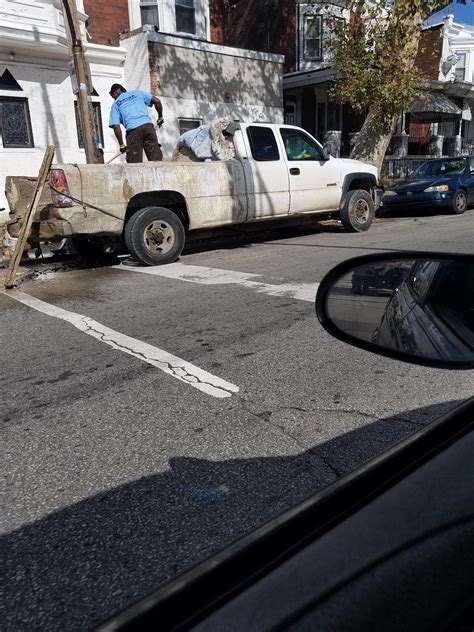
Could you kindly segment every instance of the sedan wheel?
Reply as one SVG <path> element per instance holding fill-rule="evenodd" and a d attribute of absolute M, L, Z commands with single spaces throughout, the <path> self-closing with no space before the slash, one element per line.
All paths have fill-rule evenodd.
<path fill-rule="evenodd" d="M 465 190 L 459 189 L 455 194 L 451 206 L 451 210 L 453 214 L 462 214 L 466 211 L 467 207 L 467 196 Z"/>

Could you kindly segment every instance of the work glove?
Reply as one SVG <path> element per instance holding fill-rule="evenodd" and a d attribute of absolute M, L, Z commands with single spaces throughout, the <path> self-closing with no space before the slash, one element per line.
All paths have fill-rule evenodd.
<path fill-rule="evenodd" d="M 124 144 L 120 144 L 119 147 L 121 153 L 125 153 L 126 151 L 126 145 Z"/>
<path fill-rule="evenodd" d="M 159 117 L 157 120 L 157 126 L 160 127 L 164 124 L 164 119 L 163 117 Z"/>

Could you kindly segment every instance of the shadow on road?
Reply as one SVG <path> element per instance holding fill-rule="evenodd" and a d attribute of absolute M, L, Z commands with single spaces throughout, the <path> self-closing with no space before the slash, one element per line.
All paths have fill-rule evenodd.
<path fill-rule="evenodd" d="M 54 631 L 85 630 L 155 588 L 160 584 L 308 496 L 443 413 L 456 402 L 422 408 L 378 421 L 294 456 L 230 460 L 219 462 L 181 457 L 170 459 L 168 471 L 138 480 L 87 499 L 4 536 L 1 540 L 4 577 L 2 627 L 4 631 Z"/>
<path fill-rule="evenodd" d="M 254 226 L 227 227 L 204 231 L 196 231 L 183 250 L 183 256 L 216 250 L 229 250 L 243 248 L 256 244 L 261 244 L 275 246 L 276 244 L 288 247 L 343 248 L 358 250 L 373 250 L 378 252 L 382 250 L 397 251 L 399 249 L 389 249 L 373 248 L 362 246 L 340 246 L 328 244 L 286 244 L 281 242 L 288 239 L 326 233 L 345 233 L 342 225 L 334 220 L 330 220 L 325 223 L 306 220 L 303 224 L 283 226 L 277 224 L 270 227 Z M 33 277 L 41 277 L 46 274 L 107 267 L 120 263 L 128 255 L 125 251 L 114 253 L 107 252 L 100 256 L 94 256 L 86 257 L 69 253 L 67 246 L 62 252 L 38 259 L 31 258 L 22 262 L 24 268 L 34 270 Z"/>
<path fill-rule="evenodd" d="M 403 218 L 416 220 L 418 218 L 443 216 L 448 217 L 453 217 L 453 214 L 446 208 L 434 208 L 418 209 L 414 208 L 398 209 L 390 209 L 383 207 L 378 210 L 377 214 L 381 219 L 398 218 Z"/>

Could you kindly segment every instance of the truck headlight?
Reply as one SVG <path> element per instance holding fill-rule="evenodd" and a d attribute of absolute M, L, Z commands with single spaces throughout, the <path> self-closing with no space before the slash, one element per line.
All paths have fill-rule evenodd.
<path fill-rule="evenodd" d="M 444 192 L 449 190 L 449 186 L 447 185 L 438 185 L 434 186 L 431 186 L 424 190 L 424 192 Z"/>

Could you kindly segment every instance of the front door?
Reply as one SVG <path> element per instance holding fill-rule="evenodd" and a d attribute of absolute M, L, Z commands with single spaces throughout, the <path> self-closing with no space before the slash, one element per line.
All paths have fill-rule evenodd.
<path fill-rule="evenodd" d="M 290 214 L 310 212 L 320 210 L 338 210 L 342 193 L 342 184 L 341 171 L 337 160 L 331 159 L 323 159 L 323 151 L 321 146 L 311 137 L 302 130 L 282 127 L 280 133 L 285 152 L 285 159 L 287 163 L 290 181 Z"/>

